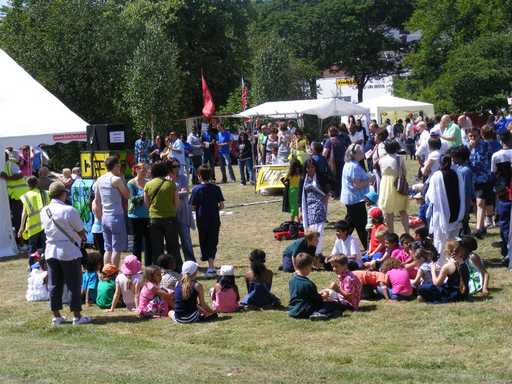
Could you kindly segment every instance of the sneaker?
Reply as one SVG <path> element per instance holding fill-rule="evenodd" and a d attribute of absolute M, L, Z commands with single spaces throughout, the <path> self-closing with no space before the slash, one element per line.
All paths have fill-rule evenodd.
<path fill-rule="evenodd" d="M 62 325 L 65 321 L 66 320 L 64 316 L 63 318 L 62 316 L 60 317 L 53 317 L 52 320 L 52 326 L 58 326 Z"/>
<path fill-rule="evenodd" d="M 329 318 L 330 317 L 325 314 L 319 312 L 315 312 L 308 318 L 312 321 L 325 321 L 329 319 Z"/>
<path fill-rule="evenodd" d="M 73 321 L 73 325 L 78 325 L 87 324 L 91 322 L 92 320 L 91 318 L 86 316 L 83 316 L 79 318 L 74 318 Z"/>
<path fill-rule="evenodd" d="M 213 278 L 217 277 L 217 274 L 215 269 L 207 269 L 207 270 L 204 275 L 205 275 L 206 278 Z"/>

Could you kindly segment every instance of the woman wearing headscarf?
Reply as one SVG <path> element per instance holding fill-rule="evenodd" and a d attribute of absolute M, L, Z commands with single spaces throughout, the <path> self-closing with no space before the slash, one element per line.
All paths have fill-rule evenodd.
<path fill-rule="evenodd" d="M 455 239 L 459 234 L 464 216 L 465 210 L 464 183 L 460 174 L 451 169 L 451 158 L 445 155 L 441 160 L 441 166 L 439 171 L 437 171 L 431 176 L 428 189 L 425 197 L 428 205 L 427 215 L 430 225 L 430 232 L 433 236 L 434 245 L 440 255 L 438 264 L 442 265 L 446 263 L 446 256 L 444 252 L 444 246 L 447 241 Z"/>

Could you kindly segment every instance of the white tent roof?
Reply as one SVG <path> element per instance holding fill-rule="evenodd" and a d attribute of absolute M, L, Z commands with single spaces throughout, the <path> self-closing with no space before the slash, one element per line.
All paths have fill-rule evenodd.
<path fill-rule="evenodd" d="M 329 99 L 321 99 L 299 100 L 271 102 L 267 102 L 252 108 L 246 110 L 234 116 L 248 118 L 246 117 L 269 116 L 279 118 L 295 118 L 301 115 L 306 114 L 316 115 L 318 118 L 323 119 L 333 116 L 346 115 L 360 115 L 369 113 L 369 109 L 352 103 L 345 102 L 335 98 Z"/>
<path fill-rule="evenodd" d="M 6 146 L 17 148 L 25 144 L 33 146 L 41 144 L 53 144 L 57 142 L 85 141 L 87 123 L 74 113 L 33 78 L 0 48 L 0 169 L 2 171 L 5 159 L 3 155 Z M 2 178 L 0 182 L 0 209 L 2 213 L 0 217 L 0 257 L 17 255 L 17 248 L 11 228 L 9 204 L 5 182 Z"/>
<path fill-rule="evenodd" d="M 51 144 L 58 142 L 85 141 L 87 123 L 69 109 L 59 100 L 33 78 L 0 48 L 0 142 L 6 145 L 17 147 L 26 144 L 34 146 L 42 143 Z"/>
<path fill-rule="evenodd" d="M 369 108 L 371 113 L 372 117 L 377 119 L 380 124 L 381 114 L 385 112 L 404 112 L 406 113 L 423 111 L 426 116 L 434 116 L 434 108 L 433 104 L 400 98 L 389 95 L 384 95 L 379 97 L 370 99 L 357 104 L 363 107 Z"/>

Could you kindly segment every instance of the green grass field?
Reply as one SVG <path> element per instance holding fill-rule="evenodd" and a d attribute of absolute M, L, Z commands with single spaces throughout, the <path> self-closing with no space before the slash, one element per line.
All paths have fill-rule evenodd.
<path fill-rule="evenodd" d="M 500 266 L 501 256 L 490 244 L 498 239 L 498 229 L 493 229 L 490 236 L 480 242 L 478 253 L 486 260 L 491 276 L 491 296 L 487 299 L 476 296 L 474 302 L 440 305 L 429 305 L 413 302 L 407 303 L 363 302 L 359 312 L 344 314 L 341 318 L 327 322 L 289 319 L 285 311 L 244 312 L 222 316 L 220 321 L 206 324 L 174 325 L 169 319 L 138 321 L 134 314 L 121 310 L 108 314 L 94 307 L 86 308 L 83 313 L 94 318 L 94 324 L 77 327 L 67 324 L 58 328 L 50 327 L 51 316 L 47 302 L 27 303 L 24 298 L 26 286 L 26 259 L 18 259 L 0 262 L 0 383 L 307 383 L 426 383 L 512 383 L 512 275 Z M 268 266 L 275 271 L 274 292 L 286 304 L 288 300 L 287 283 L 290 275 L 277 272 L 282 251 L 288 243 L 274 241 L 271 229 L 287 218 L 281 211 L 280 202 L 228 209 L 232 214 L 223 217 L 217 264 L 234 264 L 239 277 L 248 269 L 248 253 L 254 248 L 262 248 L 267 252 Z M 276 197 L 256 196 L 250 186 L 222 185 L 227 207 L 244 202 L 271 200 Z M 311 277 L 320 289 L 336 277 L 330 272 L 314 272 Z M 339 201 L 329 201 L 329 223 L 345 216 Z M 326 231 L 324 247 L 329 251 L 336 237 L 331 224 Z M 243 295 L 246 291 L 241 276 L 237 281 Z M 197 235 L 193 233 L 194 245 L 198 256 Z M 410 212 L 416 212 L 415 202 L 411 201 Z M 208 289 L 214 281 L 202 281 Z"/>

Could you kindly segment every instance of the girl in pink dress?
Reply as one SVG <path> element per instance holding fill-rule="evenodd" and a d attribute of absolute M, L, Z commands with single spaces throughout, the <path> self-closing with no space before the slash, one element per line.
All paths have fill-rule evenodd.
<path fill-rule="evenodd" d="M 172 298 L 170 293 L 164 289 L 160 288 L 161 274 L 160 268 L 152 266 L 145 267 L 144 274 L 143 285 L 139 295 L 139 299 L 137 313 L 138 311 L 140 317 L 161 317 L 168 316 L 169 309 Z"/>
<path fill-rule="evenodd" d="M 223 265 L 220 270 L 220 276 L 216 284 L 210 291 L 211 298 L 213 303 L 213 310 L 220 313 L 228 313 L 237 311 L 240 308 L 239 303 L 240 298 L 238 288 L 235 282 L 234 267 L 230 265 Z"/>

